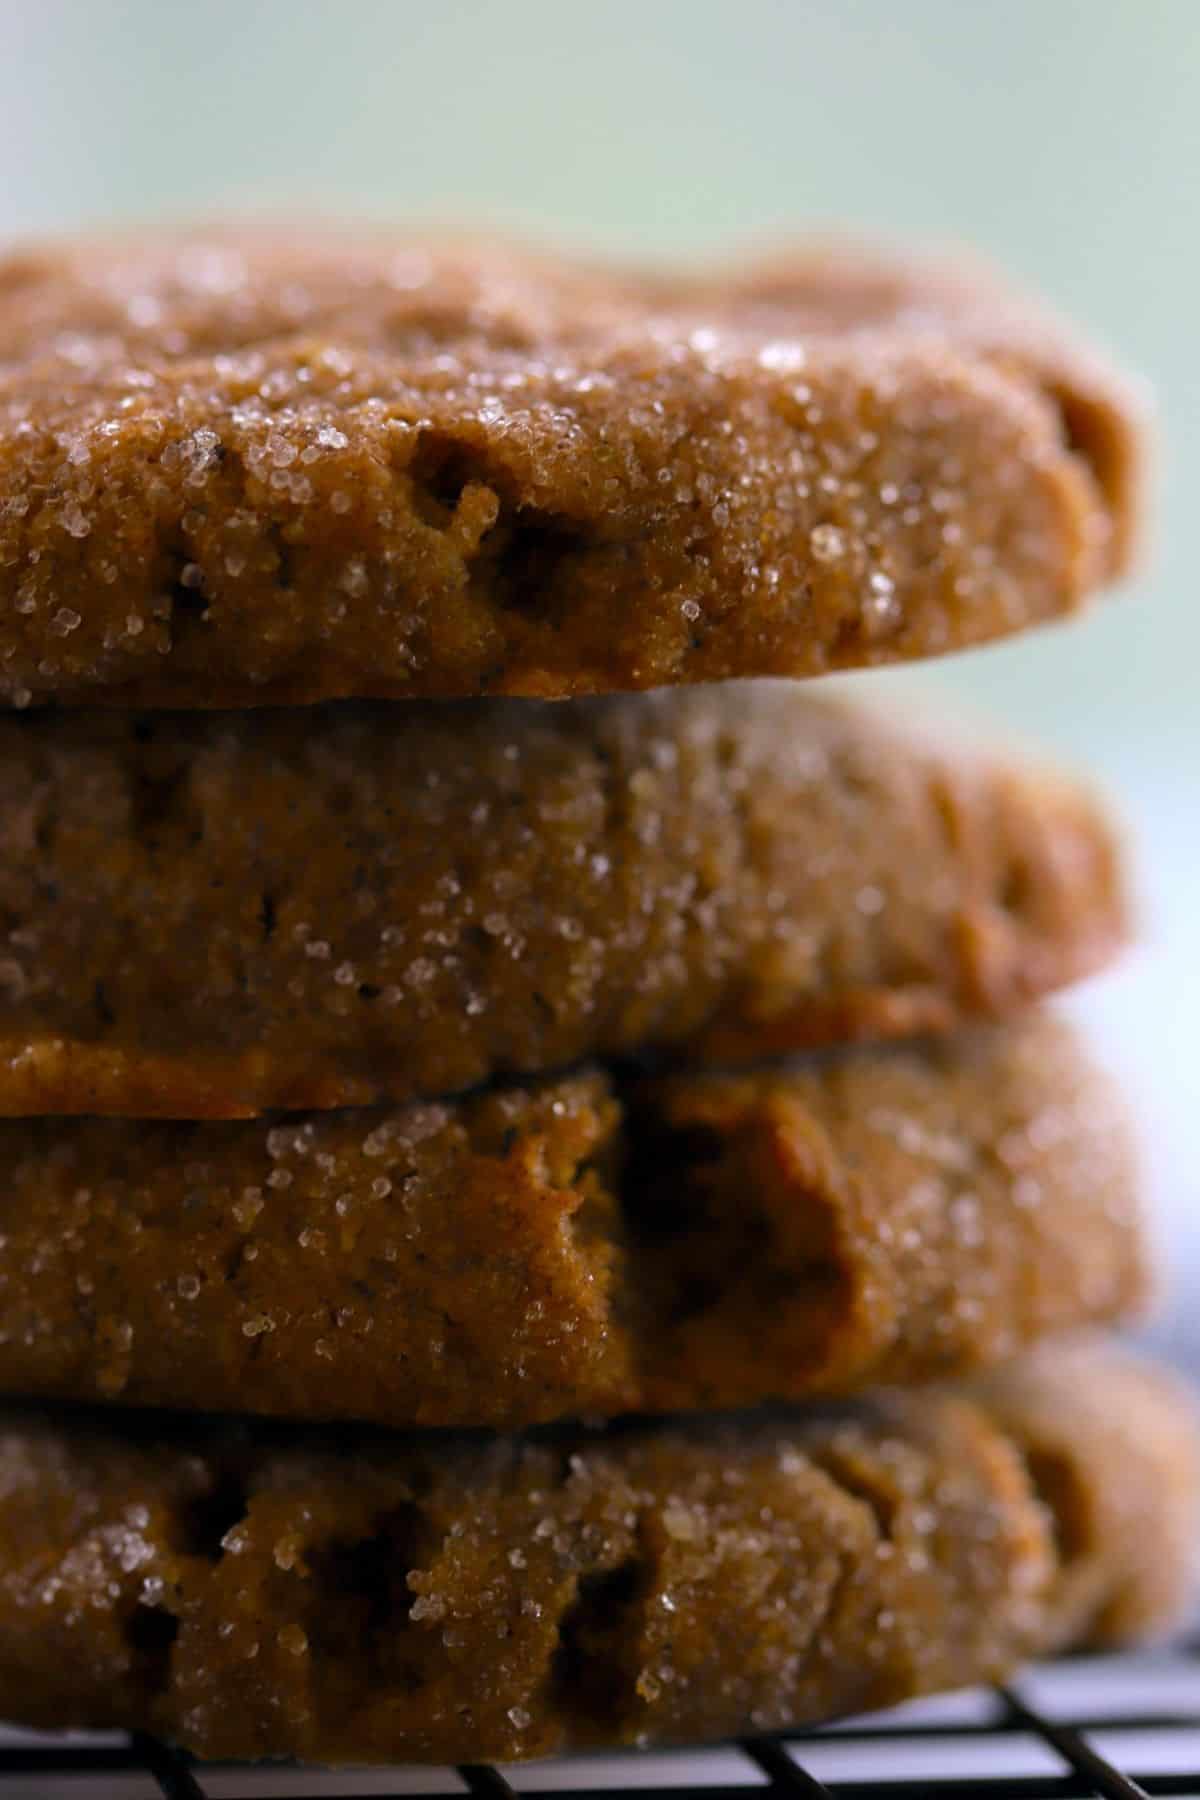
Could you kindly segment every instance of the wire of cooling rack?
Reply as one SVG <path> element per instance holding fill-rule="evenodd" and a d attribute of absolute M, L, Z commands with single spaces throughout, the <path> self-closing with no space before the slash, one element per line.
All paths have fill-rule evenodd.
<path fill-rule="evenodd" d="M 1071 1800 L 1075 1796 L 1144 1800 L 1146 1796 L 1200 1796 L 1200 1647 L 1198 1643 L 1169 1654 L 1070 1659 L 1032 1671 L 1011 1689 L 979 1690 L 933 1699 L 818 1731 L 749 1737 L 718 1749 L 583 1757 L 502 1769 L 474 1764 L 451 1769 L 322 1769 L 280 1765 L 195 1764 L 146 1735 L 54 1738 L 12 1733 L 0 1745 L 0 1800 L 281 1800 L 396 1800 L 444 1794 L 473 1795 L 495 1800 L 534 1794 L 550 1800 L 622 1794 L 626 1800 L 948 1800 Z"/>

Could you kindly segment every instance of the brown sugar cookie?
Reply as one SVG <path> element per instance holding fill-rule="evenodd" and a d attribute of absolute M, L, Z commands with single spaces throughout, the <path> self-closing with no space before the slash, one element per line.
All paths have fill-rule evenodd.
<path fill-rule="evenodd" d="M 1052 1332 L 1129 1315 L 1146 1297 L 1147 1266 L 1128 1131 L 1119 1099 L 1054 1021 L 944 1044 L 851 1053 L 775 1071 L 627 1084 L 596 1071 L 446 1102 L 218 1125 L 51 1119 L 0 1123 L 1 1393 L 409 1425 L 524 1427 L 563 1417 L 728 1407 L 917 1380 L 996 1362 Z"/>
<path fill-rule="evenodd" d="M 6 1417 L 0 1502 L 0 1713 L 29 1725 L 146 1726 L 206 1756 L 455 1761 L 526 1758 L 574 1746 L 717 1739 L 744 1730 L 800 1725 L 1009 1674 L 1022 1658 L 1059 1645 L 1136 1639 L 1178 1623 L 1189 1598 L 1200 1475 L 1195 1417 L 1188 1401 L 1167 1379 L 1096 1350 L 1055 1376 L 1038 1367 L 1006 1376 L 1002 1398 L 883 1394 L 821 1410 L 522 1438 L 315 1436 L 192 1421 Z"/>
<path fill-rule="evenodd" d="M 894 662 L 976 644 L 1064 614 L 1123 568 L 1136 535 L 1143 461 L 1137 397 L 1062 326 L 985 275 L 827 248 L 716 277 L 651 277 L 491 245 L 253 229 L 29 247 L 0 260 L 0 693 L 14 706 L 47 699 L 167 706 L 231 706 L 350 697 L 563 695 Z"/>
<path fill-rule="evenodd" d="M 484 702 L 221 715 L 43 714 L 0 720 L 0 1114 L 116 1113 L 214 1118 L 452 1093 L 497 1076 L 552 1071 L 592 1057 L 660 1057 L 735 1065 L 800 1047 L 946 1030 L 967 1019 L 1005 1014 L 1105 963 L 1126 936 L 1123 872 L 1111 825 L 1089 796 L 1054 775 L 887 724 L 879 716 L 778 685 L 743 685 L 556 705 Z"/>

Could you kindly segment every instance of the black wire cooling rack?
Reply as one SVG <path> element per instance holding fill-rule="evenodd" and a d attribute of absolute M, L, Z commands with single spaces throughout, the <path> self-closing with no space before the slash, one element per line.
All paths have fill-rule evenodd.
<path fill-rule="evenodd" d="M 437 1795 L 576 1797 L 622 1794 L 628 1800 L 788 1800 L 788 1796 L 842 1800 L 1066 1800 L 1077 1795 L 1129 1800 L 1148 1795 L 1200 1797 L 1200 1645 L 1168 1653 L 1071 1659 L 1033 1670 L 1010 1690 L 970 1690 L 817 1731 L 750 1738 L 711 1749 L 584 1757 L 510 1767 L 324 1769 L 279 1765 L 194 1764 L 151 1738 L 115 1735 L 47 1737 L 13 1732 L 0 1734 L 0 1800 L 247 1800 L 404 1800 Z"/>

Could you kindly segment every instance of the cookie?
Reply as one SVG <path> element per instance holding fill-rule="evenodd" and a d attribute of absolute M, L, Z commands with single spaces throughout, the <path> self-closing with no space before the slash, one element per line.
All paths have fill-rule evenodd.
<path fill-rule="evenodd" d="M 728 1407 L 922 1379 L 998 1361 L 1051 1332 L 1128 1315 L 1144 1299 L 1148 1277 L 1129 1138 L 1118 1095 L 1085 1061 L 1065 1028 L 1044 1020 L 962 1042 L 855 1054 L 744 1076 L 693 1075 L 631 1084 L 594 1071 L 454 1101 L 227 1124 L 48 1119 L 0 1123 L 0 1156 L 9 1172 L 0 1201 L 0 1393 L 424 1426 L 524 1427 L 563 1417 Z"/>
<path fill-rule="evenodd" d="M 1059 1645 L 1119 1642 L 1160 1632 L 1181 1618 L 1193 1575 L 1200 1453 L 1191 1405 L 1167 1379 L 1095 1350 L 1055 1376 L 1038 1369 L 1007 1375 L 995 1396 L 881 1395 L 823 1410 L 521 1439 L 306 1437 L 199 1422 L 12 1416 L 4 1420 L 0 1504 L 0 1712 L 23 1724 L 149 1727 L 206 1756 L 457 1762 L 531 1757 L 570 1747 L 703 1739 L 808 1723 L 1009 1674 L 1022 1658 Z"/>
<path fill-rule="evenodd" d="M 785 684 L 748 685 L 556 705 L 486 702 L 168 717 L 89 712 L 0 719 L 0 1111 L 216 1117 L 453 1093 L 497 1076 L 553 1071 L 588 1058 L 651 1056 L 735 1065 L 801 1047 L 948 1029 L 973 1017 L 1005 1014 L 1103 964 L 1125 939 L 1123 874 L 1111 826 L 1089 796 L 1051 775 L 894 726 L 868 711 L 812 698 Z"/>
<path fill-rule="evenodd" d="M 246 231 L 36 246 L 0 261 L 0 693 L 15 707 L 45 700 L 194 707 L 496 693 L 549 697 L 747 676 L 802 675 L 942 653 L 1066 614 L 1124 567 L 1136 533 L 1143 468 L 1139 401 L 1122 380 L 1056 322 L 985 275 L 827 249 L 747 271 L 686 279 L 622 273 L 506 248 L 376 236 Z"/>

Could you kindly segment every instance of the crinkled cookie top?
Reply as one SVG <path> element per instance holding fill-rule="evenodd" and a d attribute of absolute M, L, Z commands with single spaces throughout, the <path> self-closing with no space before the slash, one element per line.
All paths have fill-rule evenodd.
<path fill-rule="evenodd" d="M 36 247 L 0 259 L 0 697 L 17 707 L 46 700 L 203 706 L 491 693 L 555 696 L 753 675 L 800 675 L 942 653 L 1066 613 L 1124 567 L 1135 538 L 1143 459 L 1133 391 L 1053 321 L 978 273 L 820 247 L 709 275 L 642 276 L 486 243 L 244 229 Z"/>

